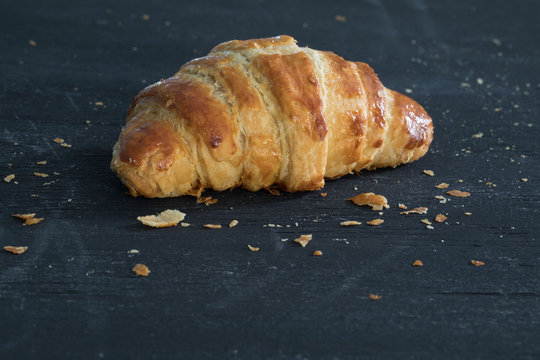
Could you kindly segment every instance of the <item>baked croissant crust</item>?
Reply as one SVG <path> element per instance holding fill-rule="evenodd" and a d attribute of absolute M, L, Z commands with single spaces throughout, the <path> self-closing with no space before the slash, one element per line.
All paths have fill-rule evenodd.
<path fill-rule="evenodd" d="M 133 196 L 164 197 L 199 194 L 205 187 L 220 191 L 240 186 L 252 191 L 275 186 L 290 192 L 320 189 L 326 178 L 337 178 L 351 172 L 397 165 L 416 160 L 426 153 L 433 137 L 432 120 L 420 105 L 408 97 L 384 87 L 371 67 L 364 63 L 347 61 L 333 53 L 298 47 L 291 36 L 278 37 L 241 41 L 235 40 L 217 45 L 207 56 L 189 61 L 173 76 L 149 86 L 137 95 L 129 110 L 126 123 L 114 148 L 111 168 L 120 178 Z"/>

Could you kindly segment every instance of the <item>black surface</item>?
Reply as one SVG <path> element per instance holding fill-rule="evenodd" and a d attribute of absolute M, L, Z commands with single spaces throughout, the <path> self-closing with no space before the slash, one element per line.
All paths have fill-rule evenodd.
<path fill-rule="evenodd" d="M 385 2 L 373 1 L 313 3 L 268 1 L 191 3 L 134 1 L 22 1 L 0 4 L 0 133 L 2 177 L 14 173 L 19 184 L 1 182 L 0 245 L 29 245 L 25 255 L 0 254 L 0 358 L 106 358 L 241 358 L 395 358 L 540 358 L 540 339 L 539 153 L 540 9 L 538 1 Z M 434 142 L 427 156 L 410 165 L 347 176 L 328 183 L 322 191 L 277 196 L 240 190 L 210 194 L 220 200 L 209 208 L 189 197 L 158 200 L 127 197 L 123 186 L 109 170 L 111 151 L 132 99 L 142 87 L 174 73 L 183 62 L 204 54 L 221 41 L 276 35 L 292 34 L 302 46 L 334 51 L 347 59 L 369 62 L 386 86 L 402 92 L 406 90 L 430 112 L 436 125 Z M 142 226 L 135 218 L 169 208 L 184 211 L 191 226 L 153 230 Z M 344 200 L 367 190 L 387 196 L 392 207 L 382 215 Z M 473 195 L 441 203 L 433 196 L 445 193 L 433 186 L 444 181 Z M 46 221 L 26 227 L 9 214 L 34 211 Z M 398 203 L 430 207 L 427 215 L 399 215 Z M 137 278 L 129 271 L 135 263 L 146 263 L 152 271 L 148 278 Z M 448 220 L 430 230 L 419 220 L 447 213 Z M 225 223 L 238 218 L 238 227 L 214 230 L 202 229 L 202 223 Z M 304 249 L 290 240 L 311 232 L 314 240 Z M 339 221 L 362 220 L 360 227 L 341 228 Z M 386 221 L 378 228 L 364 223 L 379 216 Z M 58 136 L 74 147 L 65 149 L 52 141 Z M 486 262 L 484 268 L 470 265 L 471 258 Z M 367 299 L 371 292 L 383 296 L 379 302 Z M 33 176 L 34 171 L 52 174 L 46 179 Z M 247 244 L 261 247 L 258 253 L 249 252 Z M 424 267 L 411 267 L 415 259 L 422 259 Z M 315 248 L 324 251 L 322 258 L 311 255 Z M 424 176 L 423 169 L 433 169 L 435 177 Z M 346 16 L 346 23 L 333 20 L 337 14 Z M 128 249 L 140 249 L 139 255 L 128 255 Z M 46 167 L 34 164 L 47 159 Z"/>

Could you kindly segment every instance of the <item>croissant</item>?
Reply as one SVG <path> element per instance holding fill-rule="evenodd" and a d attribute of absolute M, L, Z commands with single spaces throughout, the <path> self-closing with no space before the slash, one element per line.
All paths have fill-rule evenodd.
<path fill-rule="evenodd" d="M 402 164 L 416 160 L 426 153 L 433 137 L 432 120 L 420 105 L 408 97 L 384 87 L 371 67 L 364 63 L 347 61 L 331 52 L 298 47 L 291 36 L 276 37 L 243 41 L 235 40 L 217 45 L 207 56 L 193 60 L 183 65 L 175 75 L 147 87 L 136 96 L 128 112 L 127 121 L 114 147 L 111 168 L 117 174 L 133 196 L 164 197 L 199 194 L 205 187 L 220 191 L 240 186 L 252 191 L 275 186 L 288 192 L 314 190 L 323 187 L 325 178 L 337 178 L 352 172 Z"/>

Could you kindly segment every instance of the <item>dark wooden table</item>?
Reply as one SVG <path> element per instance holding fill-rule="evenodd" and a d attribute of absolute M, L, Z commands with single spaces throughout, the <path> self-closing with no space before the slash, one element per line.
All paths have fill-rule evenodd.
<path fill-rule="evenodd" d="M 1 181 L 0 245 L 29 246 L 23 255 L 0 252 L 0 359 L 135 359 L 192 358 L 287 359 L 402 358 L 536 359 L 540 357 L 539 135 L 540 49 L 539 1 L 399 1 L 333 1 L 318 5 L 308 1 L 205 2 L 91 1 L 19 1 L 0 4 L 0 136 L 2 177 L 15 173 L 12 182 Z M 320 191 L 273 196 L 265 192 L 252 193 L 238 189 L 221 193 L 207 192 L 220 201 L 208 207 L 191 197 L 152 200 L 125 196 L 125 189 L 108 168 L 113 148 L 132 98 L 146 85 L 173 74 L 182 63 L 204 54 L 221 41 L 290 34 L 303 46 L 333 51 L 348 59 L 371 63 L 386 87 L 407 93 L 425 106 L 435 121 L 435 140 L 428 154 L 417 162 L 396 168 L 365 172 L 330 182 Z M 135 218 L 170 208 L 182 210 L 191 226 L 155 230 L 142 226 Z M 382 215 L 345 200 L 361 191 L 386 195 L 392 207 Z M 27 227 L 10 214 L 32 212 L 46 220 Z M 399 215 L 398 203 L 429 208 L 427 215 Z M 472 194 L 466 198 L 454 198 L 434 186 L 441 182 Z M 137 263 L 147 264 L 152 273 L 147 278 L 137 277 L 130 270 Z M 228 224 L 234 218 L 239 226 L 212 231 L 201 226 L 206 223 Z M 304 249 L 291 241 L 301 234 L 313 234 L 313 241 Z M 338 226 L 344 220 L 361 220 L 362 226 L 346 228 Z M 377 228 L 364 223 L 379 216 L 386 221 Z M 449 217 L 444 223 L 432 222 L 439 213 Z M 63 138 L 70 148 L 54 143 L 54 138 Z M 485 262 L 483 268 L 470 265 L 473 259 Z M 249 252 L 247 244 L 260 247 L 260 252 Z M 415 259 L 423 260 L 424 267 L 411 266 Z M 369 300 L 370 293 L 382 296 L 379 301 Z M 423 174 L 424 169 L 434 170 L 434 178 Z M 431 220 L 433 229 L 428 229 L 421 219 Z M 325 253 L 320 257 L 311 256 L 317 248 Z M 34 172 L 50 174 L 48 178 L 35 177 Z M 435 196 L 448 198 L 443 205 Z"/>

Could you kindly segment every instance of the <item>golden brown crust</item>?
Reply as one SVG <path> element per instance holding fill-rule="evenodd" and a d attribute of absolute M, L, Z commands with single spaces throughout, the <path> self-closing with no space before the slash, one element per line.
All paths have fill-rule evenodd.
<path fill-rule="evenodd" d="M 240 185 L 252 191 L 277 186 L 287 191 L 316 190 L 324 185 L 324 178 L 337 178 L 352 171 L 397 165 L 415 160 L 425 154 L 433 137 L 432 121 L 423 108 L 411 99 L 384 87 L 371 67 L 364 63 L 349 62 L 333 53 L 297 47 L 295 40 L 287 35 L 271 38 L 242 41 L 235 40 L 218 45 L 205 57 L 189 61 L 172 77 L 149 86 L 138 94 L 129 110 L 127 122 L 114 149 L 111 167 L 119 176 L 134 196 L 163 197 L 197 193 L 197 189 L 212 188 L 220 191 Z"/>

